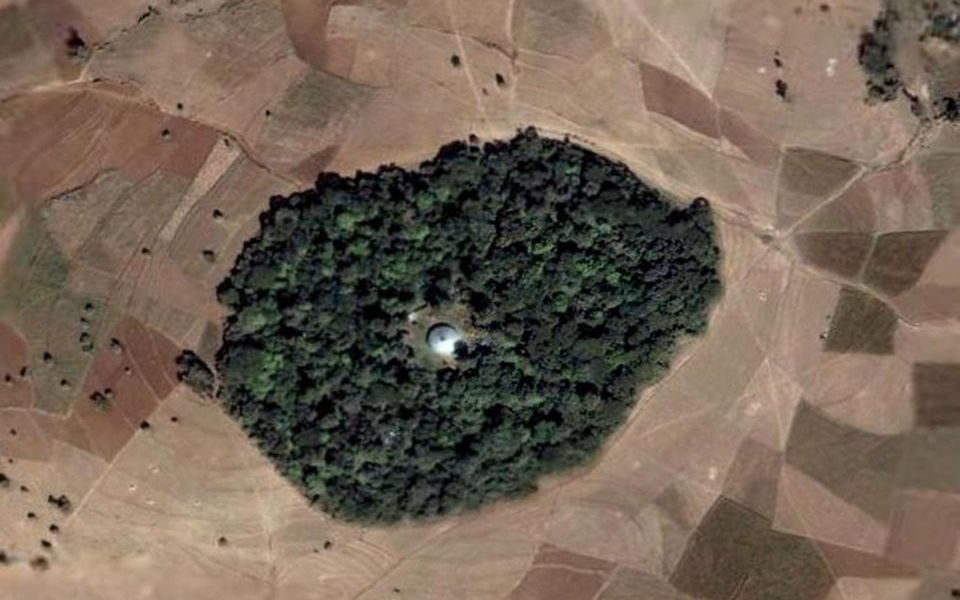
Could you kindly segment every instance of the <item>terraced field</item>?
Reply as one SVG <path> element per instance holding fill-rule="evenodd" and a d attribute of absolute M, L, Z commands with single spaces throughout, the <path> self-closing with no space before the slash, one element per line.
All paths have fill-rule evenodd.
<path fill-rule="evenodd" d="M 621 600 L 629 598 L 940 599 L 960 589 L 960 185 L 956 167 L 960 128 L 940 113 L 956 81 L 958 48 L 941 34 L 919 39 L 925 16 L 903 10 L 895 59 L 902 89 L 888 102 L 868 102 L 859 44 L 883 7 L 876 0 L 687 2 L 622 0 L 213 0 L 153 1 L 0 0 L 0 530 L 0 598 L 180 598 Z M 724 289 L 704 336 L 686 341 L 665 378 L 643 392 L 629 418 L 589 465 L 542 480 L 537 494 L 446 518 L 375 527 L 345 524 L 313 509 L 271 466 L 222 408 L 178 383 L 174 358 L 186 347 L 213 363 L 226 313 L 214 295 L 273 196 L 309 188 L 322 170 L 347 174 L 391 162 L 412 168 L 449 140 L 507 138 L 526 126 L 579 143 L 627 165 L 644 180 L 678 198 L 709 197 L 717 218 Z"/>

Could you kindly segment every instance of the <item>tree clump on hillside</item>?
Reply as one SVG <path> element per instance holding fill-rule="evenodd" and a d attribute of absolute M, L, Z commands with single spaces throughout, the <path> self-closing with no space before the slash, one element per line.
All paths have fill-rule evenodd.
<path fill-rule="evenodd" d="M 867 76 L 866 87 L 866 101 L 870 104 L 894 101 L 902 93 L 910 102 L 911 111 L 923 121 L 936 120 L 954 122 L 960 121 L 960 95 L 943 75 L 955 68 L 956 48 L 944 50 L 943 46 L 954 46 L 960 42 L 960 0 L 935 0 L 920 2 L 909 0 L 885 0 L 882 10 L 874 20 L 871 29 L 862 33 L 858 50 L 859 63 Z M 897 54 L 916 43 L 921 45 L 922 62 L 925 74 L 929 79 L 926 92 L 922 94 L 910 91 L 903 81 L 897 62 Z"/>
<path fill-rule="evenodd" d="M 621 165 L 570 143 L 542 138 L 531 128 L 511 140 L 481 146 L 452 143 L 412 172 L 391 165 L 352 177 L 323 174 L 314 190 L 274 199 L 261 217 L 262 233 L 248 242 L 218 294 L 231 310 L 217 362 L 223 402 L 270 459 L 318 505 L 336 516 L 367 521 L 387 521 L 446 513 L 531 491 L 540 475 L 586 461 L 629 412 L 637 390 L 665 370 L 678 338 L 704 331 L 709 306 L 720 290 L 711 210 L 703 198 L 683 207 L 672 205 Z M 410 339 L 410 314 L 423 310 L 462 313 L 470 344 L 456 360 L 438 366 L 425 361 Z"/>
<path fill-rule="evenodd" d="M 937 0 L 925 2 L 923 6 L 926 20 L 921 37 L 921 41 L 931 37 L 954 43 L 960 42 L 960 0 Z"/>
<path fill-rule="evenodd" d="M 883 12 L 874 20 L 872 30 L 862 33 L 858 51 L 859 63 L 867 76 L 867 99 L 868 103 L 888 102 L 896 99 L 902 87 L 901 77 L 894 61 L 895 45 L 893 28 L 899 17 L 897 11 L 891 9 Z"/>
<path fill-rule="evenodd" d="M 925 15 L 925 25 L 919 40 L 923 41 L 929 38 L 934 38 L 953 45 L 960 43 L 960 0 L 938 0 L 938 1 L 924 3 Z M 960 121 L 960 95 L 955 89 L 946 93 L 942 93 L 933 100 L 933 114 L 934 118 L 954 123 Z"/>

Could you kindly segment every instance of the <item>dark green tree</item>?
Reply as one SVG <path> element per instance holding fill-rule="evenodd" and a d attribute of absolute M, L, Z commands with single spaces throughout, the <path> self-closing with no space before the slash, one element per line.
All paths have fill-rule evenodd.
<path fill-rule="evenodd" d="M 178 380 L 184 383 L 201 396 L 212 396 L 216 388 L 216 380 L 214 374 L 205 362 L 195 352 L 185 349 L 176 359 Z"/>

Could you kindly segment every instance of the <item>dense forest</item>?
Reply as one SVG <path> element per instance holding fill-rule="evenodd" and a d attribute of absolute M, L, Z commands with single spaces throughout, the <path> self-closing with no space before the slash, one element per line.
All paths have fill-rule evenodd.
<path fill-rule="evenodd" d="M 641 387 L 667 368 L 677 338 L 704 331 L 709 306 L 720 290 L 711 210 L 703 198 L 682 207 L 669 203 L 623 166 L 568 142 L 543 138 L 530 128 L 509 141 L 449 144 L 414 171 L 391 166 L 349 177 L 323 173 L 313 190 L 273 199 L 261 219 L 262 232 L 247 243 L 229 277 L 218 288 L 219 297 L 232 311 L 217 360 L 223 402 L 265 453 L 315 504 L 338 517 L 366 521 L 387 521 L 440 514 L 531 491 L 542 474 L 585 462 L 625 417 Z M 471 342 L 451 365 L 427 365 L 409 341 L 409 314 L 423 309 L 441 311 L 457 306 Z"/>

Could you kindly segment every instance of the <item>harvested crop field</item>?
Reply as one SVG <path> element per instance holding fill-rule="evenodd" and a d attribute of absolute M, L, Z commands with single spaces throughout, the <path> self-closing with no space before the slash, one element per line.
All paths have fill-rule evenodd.
<path fill-rule="evenodd" d="M 858 46 L 886 0 L 680 2 L 623 0 L 368 0 L 349 1 L 195 0 L 189 2 L 0 0 L 0 515 L 0 598 L 126 598 L 585 600 L 665 599 L 930 600 L 960 594 L 960 407 L 957 403 L 960 347 L 959 125 L 900 94 L 888 102 L 869 101 Z M 349 175 L 390 163 L 413 169 L 451 140 L 505 140 L 530 125 L 548 138 L 565 138 L 628 166 L 637 176 L 683 204 L 699 196 L 710 199 L 721 257 L 722 297 L 713 305 L 705 333 L 682 342 L 666 375 L 640 393 L 634 408 L 589 463 L 543 478 L 534 494 L 434 519 L 379 525 L 346 523 L 316 509 L 278 472 L 219 404 L 178 382 L 176 355 L 188 348 L 213 365 L 228 313 L 215 294 L 274 197 L 310 188 L 320 170 Z M 903 11 L 897 64 L 902 90 L 947 93 L 958 53 L 944 37 L 913 45 L 925 15 Z"/>

